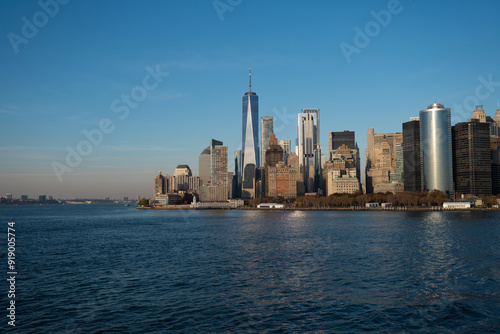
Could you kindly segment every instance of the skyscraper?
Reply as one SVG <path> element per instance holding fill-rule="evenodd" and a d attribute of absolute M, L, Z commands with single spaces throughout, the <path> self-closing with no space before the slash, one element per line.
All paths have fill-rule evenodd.
<path fill-rule="evenodd" d="M 452 127 L 454 169 L 453 173 L 456 190 L 458 193 L 477 195 L 492 195 L 492 189 L 491 159 L 490 140 L 490 124 L 484 120 L 484 122 L 474 118 L 466 122 L 458 123 Z"/>
<path fill-rule="evenodd" d="M 291 142 L 290 140 L 282 139 L 284 140 L 279 140 L 279 144 L 283 149 L 285 155 L 289 155 L 291 152 Z"/>
<path fill-rule="evenodd" d="M 249 91 L 242 97 L 242 145 L 243 167 L 244 171 L 248 165 L 252 164 L 257 167 L 260 166 L 259 143 L 259 130 L 258 97 L 256 93 L 251 91 L 251 67 L 249 73 Z M 245 178 L 245 172 L 243 175 L 243 181 Z"/>
<path fill-rule="evenodd" d="M 319 120 L 319 109 L 302 109 L 301 113 L 298 114 L 298 152 L 300 171 L 304 179 L 306 192 L 315 192 L 314 185 L 315 175 L 309 175 L 311 170 L 310 166 L 314 166 L 315 162 L 315 150 L 317 153 L 320 143 Z"/>
<path fill-rule="evenodd" d="M 212 148 L 218 145 L 222 145 L 224 144 L 220 141 L 212 139 L 210 141 L 210 146 L 203 150 L 199 157 L 199 174 L 201 185 L 207 185 L 211 183 L 211 156 Z"/>
<path fill-rule="evenodd" d="M 377 186 L 390 182 L 390 174 L 396 172 L 396 144 L 402 142 L 402 133 L 394 133 L 376 134 L 373 128 L 369 128 L 367 131 L 367 146 L 365 154 L 366 189 L 366 193 L 372 193 L 377 191 Z"/>
<path fill-rule="evenodd" d="M 200 187 L 200 201 L 223 201 L 229 199 L 230 183 L 230 177 L 227 169 L 228 163 L 227 146 L 224 146 L 222 142 L 217 140 L 211 139 L 210 145 L 208 149 L 210 150 L 210 183 Z"/>
<path fill-rule="evenodd" d="M 453 181 L 451 118 L 451 109 L 445 108 L 442 104 L 434 103 L 425 110 L 421 110 L 419 114 L 420 122 L 420 138 L 421 160 L 423 183 L 424 189 L 433 190 L 439 190 L 445 193 L 452 198 L 454 192 Z"/>
<path fill-rule="evenodd" d="M 273 117 L 267 116 L 265 116 L 261 118 L 261 157 L 260 161 L 262 166 L 266 166 L 266 151 L 269 147 L 269 141 L 271 137 L 271 136 L 274 132 L 273 127 Z"/>
<path fill-rule="evenodd" d="M 409 122 L 403 123 L 403 176 L 404 190 L 418 192 L 422 191 L 421 165 L 420 160 L 420 122 L 418 117 L 412 117 Z"/>
<path fill-rule="evenodd" d="M 283 161 L 284 151 L 281 146 L 278 145 L 278 143 L 277 139 L 274 134 L 272 134 L 269 141 L 268 146 L 269 146 L 265 153 L 266 155 L 266 163 L 265 167 L 273 167 L 277 165 L 280 161 Z"/>
<path fill-rule="evenodd" d="M 266 163 L 264 173 L 264 183 L 263 181 L 264 189 L 264 193 L 269 195 L 269 171 L 271 167 L 276 167 L 277 163 L 283 162 L 284 152 L 282 148 L 278 144 L 277 138 L 272 133 L 269 143 L 269 148 L 265 151 L 266 157 Z"/>
<path fill-rule="evenodd" d="M 355 132 L 353 131 L 344 130 L 343 132 L 330 132 L 329 135 L 329 152 L 330 152 L 339 148 L 340 146 L 345 145 L 353 149 L 356 148 L 355 139 Z"/>
<path fill-rule="evenodd" d="M 235 159 L 235 167 L 233 183 L 233 197 L 236 198 L 241 198 L 242 177 L 243 173 L 242 162 L 242 155 L 241 150 L 237 149 L 234 153 Z"/>

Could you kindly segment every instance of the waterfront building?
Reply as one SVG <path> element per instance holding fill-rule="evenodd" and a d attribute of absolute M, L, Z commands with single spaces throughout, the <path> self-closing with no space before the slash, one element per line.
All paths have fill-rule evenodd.
<path fill-rule="evenodd" d="M 330 169 L 327 173 L 327 191 L 326 195 L 328 196 L 336 193 L 340 194 L 345 193 L 352 194 L 356 193 L 360 191 L 360 184 L 358 179 L 355 175 L 355 169 L 351 169 L 353 173 L 349 173 L 341 175 L 339 170 L 334 169 Z"/>
<path fill-rule="evenodd" d="M 212 154 L 214 146 L 222 146 L 224 142 L 213 139 L 211 139 L 208 147 L 203 150 L 199 157 L 199 171 L 201 183 L 203 186 L 211 184 L 213 171 L 212 170 Z"/>
<path fill-rule="evenodd" d="M 329 160 L 324 163 L 322 174 L 322 184 L 324 192 L 327 196 L 336 193 L 342 193 L 345 189 L 349 193 L 353 193 L 361 190 L 358 168 L 359 168 L 359 154 L 357 149 L 351 148 L 344 144 L 339 147 L 331 151 Z M 334 177 L 339 185 L 332 184 Z M 358 186 L 354 186 L 354 178 Z"/>
<path fill-rule="evenodd" d="M 211 163 L 210 168 L 210 183 L 207 185 L 203 185 L 200 189 L 200 201 L 226 201 L 230 196 L 230 183 L 232 180 L 228 172 L 228 163 L 227 146 L 224 146 L 222 142 L 211 139 L 211 143 L 209 147 L 210 151 L 210 159 Z"/>
<path fill-rule="evenodd" d="M 274 132 L 273 127 L 273 117 L 267 116 L 265 116 L 261 118 L 261 156 L 260 163 L 261 161 L 261 166 L 266 166 L 266 152 L 269 147 L 269 141 L 271 137 L 271 136 Z"/>
<path fill-rule="evenodd" d="M 317 149 L 320 148 L 319 113 L 319 109 L 314 109 L 311 108 L 307 109 L 302 109 L 301 113 L 298 114 L 298 141 L 297 154 L 299 158 L 300 173 L 303 174 L 306 192 L 316 192 L 315 185 L 315 170 L 314 165 L 316 160 L 315 153 L 317 154 Z"/>
<path fill-rule="evenodd" d="M 390 182 L 390 174 L 396 172 L 396 145 L 402 142 L 402 133 L 394 133 L 376 134 L 373 128 L 369 128 L 367 131 L 367 148 L 365 154 L 366 191 L 368 193 L 373 193 L 376 185 Z"/>
<path fill-rule="evenodd" d="M 424 110 L 421 110 L 419 114 L 420 124 L 420 142 L 423 188 L 430 190 L 440 190 L 452 198 L 454 193 L 453 180 L 452 147 L 451 124 L 451 109 L 445 108 L 442 104 L 434 103 Z"/>
<path fill-rule="evenodd" d="M 175 189 L 178 191 L 186 191 L 190 189 L 190 181 L 192 174 L 192 172 L 188 165 L 178 165 L 175 170 L 174 172 L 175 182 Z"/>
<path fill-rule="evenodd" d="M 266 196 L 270 197 L 274 197 L 295 198 L 297 195 L 297 179 L 296 170 L 294 167 L 288 166 L 283 161 L 279 161 L 276 165 L 272 166 L 268 165 L 266 168 L 266 180 L 267 184 L 266 191 Z"/>
<path fill-rule="evenodd" d="M 453 173 L 455 187 L 455 191 L 462 194 L 481 195 L 492 195 L 492 179 L 490 139 L 490 124 L 485 120 L 480 122 L 480 118 L 475 117 L 467 122 L 458 123 L 452 127 L 453 161 L 454 168 Z"/>
<path fill-rule="evenodd" d="M 188 165 L 178 165 L 173 175 L 162 175 L 161 171 L 154 178 L 154 198 L 164 198 L 164 195 L 173 193 L 184 192 L 199 194 L 201 181 L 199 177 L 192 174 L 191 170 Z"/>
<path fill-rule="evenodd" d="M 403 123 L 403 178 L 404 190 L 407 191 L 419 192 L 423 190 L 421 171 L 420 152 L 420 122 L 418 117 L 412 117 L 409 122 Z"/>
<path fill-rule="evenodd" d="M 169 181 L 165 181 L 165 180 L 164 176 L 161 174 L 161 170 L 158 175 L 154 177 L 154 197 L 158 196 L 159 195 L 168 193 L 166 191 L 167 185 L 165 184 Z"/>
<path fill-rule="evenodd" d="M 250 178 L 249 182 L 254 182 L 255 178 L 254 172 L 254 168 L 260 166 L 259 133 L 259 122 L 258 101 L 258 97 L 256 93 L 251 91 L 251 67 L 249 73 L 249 91 L 242 97 L 242 147 L 243 171 L 243 185 L 245 183 L 246 178 Z M 247 196 L 248 192 L 243 195 Z"/>

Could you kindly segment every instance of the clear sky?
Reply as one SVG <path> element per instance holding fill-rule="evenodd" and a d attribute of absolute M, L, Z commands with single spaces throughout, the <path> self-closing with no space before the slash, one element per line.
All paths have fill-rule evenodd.
<path fill-rule="evenodd" d="M 277 139 L 290 139 L 295 143 L 297 128 L 296 114 L 303 108 L 320 108 L 321 145 L 326 153 L 329 131 L 354 130 L 363 156 L 366 145 L 366 129 L 373 126 L 376 133 L 401 131 L 401 124 L 436 100 L 452 110 L 453 122 L 466 121 L 476 103 L 483 105 L 487 115 L 493 116 L 500 96 L 500 2 L 496 0 L 472 1 L 429 1 L 425 0 L 377 1 L 277 1 L 251 0 L 93 1 L 72 0 L 56 7 L 53 0 L 35 1 L 0 1 L 0 194 L 12 193 L 16 198 L 25 193 L 31 197 L 46 194 L 58 198 L 153 195 L 153 175 L 161 171 L 172 174 L 177 164 L 187 164 L 198 174 L 198 156 L 213 137 L 229 146 L 230 166 L 234 166 L 233 153 L 241 144 L 241 98 L 248 89 L 248 65 L 252 64 L 252 88 L 259 96 L 260 117 L 273 115 Z M 75 151 L 78 146 L 85 155 L 66 163 L 67 147 Z M 83 130 L 94 135 L 90 148 L 82 144 L 86 139 Z M 122 96 L 132 94 L 138 99 L 122 103 Z M 54 164 L 62 174 L 59 178 L 54 171 Z M 40 4 L 47 3 L 45 13 Z"/>

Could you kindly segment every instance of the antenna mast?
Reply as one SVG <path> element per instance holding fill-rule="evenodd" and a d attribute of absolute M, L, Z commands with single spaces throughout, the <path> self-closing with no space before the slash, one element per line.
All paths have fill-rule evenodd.
<path fill-rule="evenodd" d="M 251 65 L 249 65 L 249 91 L 251 94 Z"/>

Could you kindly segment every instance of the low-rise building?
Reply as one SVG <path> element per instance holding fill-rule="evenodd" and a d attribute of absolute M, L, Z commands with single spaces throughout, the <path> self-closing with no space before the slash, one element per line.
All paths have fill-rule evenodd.
<path fill-rule="evenodd" d="M 454 209 L 470 209 L 471 207 L 471 202 L 444 202 L 443 205 L 443 209 L 453 210 Z"/>

